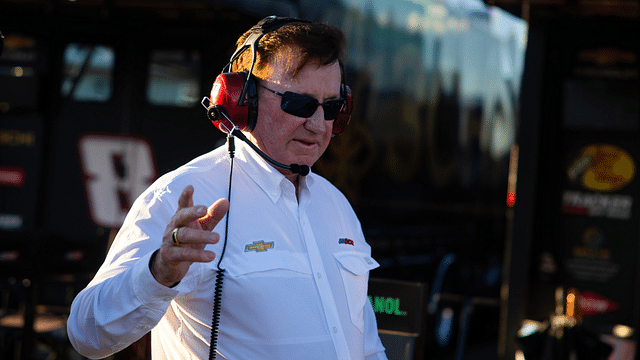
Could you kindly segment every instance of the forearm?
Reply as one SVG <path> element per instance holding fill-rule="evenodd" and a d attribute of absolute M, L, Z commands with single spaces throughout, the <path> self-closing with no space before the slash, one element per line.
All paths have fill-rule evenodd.
<path fill-rule="evenodd" d="M 91 286 L 83 290 L 74 300 L 67 325 L 69 338 L 75 349 L 84 356 L 91 358 L 103 358 L 123 349 L 143 336 L 160 321 L 171 301 L 179 292 L 157 283 L 149 271 L 148 264 L 150 254 L 148 254 L 136 261 L 134 265 L 110 277 L 95 281 Z"/>

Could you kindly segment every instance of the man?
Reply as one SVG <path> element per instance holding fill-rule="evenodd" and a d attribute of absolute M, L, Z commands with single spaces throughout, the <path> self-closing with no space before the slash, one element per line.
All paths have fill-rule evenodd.
<path fill-rule="evenodd" d="M 273 167 L 252 148 L 238 141 L 233 161 L 224 146 L 201 156 L 160 178 L 137 199 L 110 249 L 105 262 L 89 285 L 74 300 L 68 324 L 69 336 L 74 347 L 83 355 L 94 358 L 106 357 L 126 347 L 152 329 L 152 355 L 154 359 L 203 359 L 208 357 L 212 337 L 218 359 L 386 359 L 377 331 L 374 314 L 367 296 L 368 272 L 379 265 L 371 257 L 358 220 L 346 198 L 326 180 L 313 173 L 303 176 L 286 169 Z M 325 119 L 332 100 L 343 100 L 340 56 L 344 40 L 339 29 L 327 25 L 288 20 L 284 24 L 266 33 L 257 44 L 257 61 L 252 73 L 257 83 L 258 112 L 255 127 L 245 134 L 268 157 L 282 163 L 312 166 L 327 148 L 332 135 L 333 119 Z M 314 112 L 308 117 L 295 116 L 282 98 L 287 91 L 317 99 Z M 247 54 L 235 60 L 236 71 L 249 71 L 254 56 Z M 217 291 L 220 302 L 219 324 L 212 325 L 212 312 Z M 238 40 L 239 47 L 248 38 L 250 30 Z M 216 291 L 216 276 L 225 275 Z"/>

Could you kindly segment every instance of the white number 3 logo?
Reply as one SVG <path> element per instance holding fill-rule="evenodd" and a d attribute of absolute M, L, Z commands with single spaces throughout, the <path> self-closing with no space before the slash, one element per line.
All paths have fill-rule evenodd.
<path fill-rule="evenodd" d="M 84 174 L 85 186 L 91 218 L 96 225 L 105 228 L 119 228 L 122 224 L 127 213 L 133 202 L 156 178 L 155 163 L 151 146 L 147 141 L 139 137 L 118 135 L 87 134 L 82 136 L 79 142 L 79 148 L 82 170 Z"/>

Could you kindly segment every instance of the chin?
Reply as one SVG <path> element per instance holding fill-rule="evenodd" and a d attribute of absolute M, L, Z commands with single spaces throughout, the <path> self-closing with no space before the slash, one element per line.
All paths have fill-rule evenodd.
<path fill-rule="evenodd" d="M 296 154 L 298 155 L 293 155 L 289 157 L 288 156 L 287 164 L 291 164 L 306 165 L 310 167 L 319 159 L 319 156 L 315 155 L 302 155 Z"/>
<path fill-rule="evenodd" d="M 297 156 L 296 161 L 292 162 L 301 165 L 306 165 L 310 167 L 312 167 L 318 159 L 318 157 L 298 157 Z"/>

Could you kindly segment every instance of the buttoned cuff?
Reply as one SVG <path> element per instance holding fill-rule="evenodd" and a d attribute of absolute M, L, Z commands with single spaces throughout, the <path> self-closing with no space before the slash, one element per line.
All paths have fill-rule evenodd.
<path fill-rule="evenodd" d="M 153 253 L 149 253 L 142 257 L 133 267 L 132 287 L 136 296 L 141 302 L 141 303 L 151 307 L 157 308 L 160 310 L 165 311 L 168 305 L 167 303 L 180 294 L 176 289 L 167 287 L 159 283 L 153 276 L 149 268 L 149 262 Z"/>

